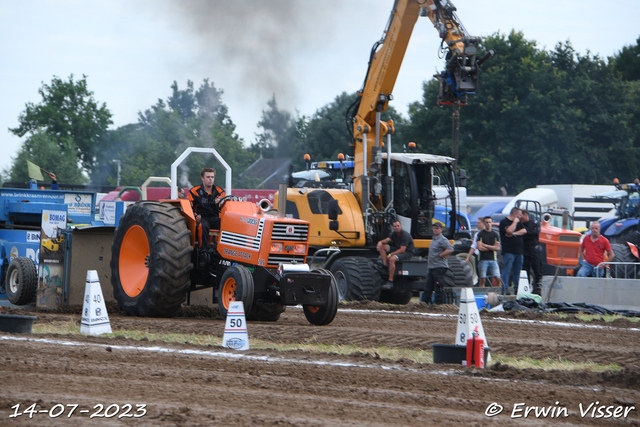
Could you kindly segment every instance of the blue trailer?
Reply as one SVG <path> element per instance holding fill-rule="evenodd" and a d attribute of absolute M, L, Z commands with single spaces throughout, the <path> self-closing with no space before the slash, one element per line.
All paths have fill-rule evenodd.
<path fill-rule="evenodd" d="M 34 302 L 38 285 L 38 267 L 40 258 L 41 238 L 41 228 L 43 211 L 65 211 L 67 220 L 67 227 L 57 239 L 59 243 L 69 247 L 71 239 L 65 236 L 72 227 L 97 225 L 95 215 L 96 194 L 92 192 L 75 191 L 42 190 L 35 188 L 26 189 L 0 188 L 0 253 L 1 257 L 0 274 L 0 303 L 7 304 L 25 305 Z M 64 269 L 67 269 L 67 251 L 65 251 Z"/>

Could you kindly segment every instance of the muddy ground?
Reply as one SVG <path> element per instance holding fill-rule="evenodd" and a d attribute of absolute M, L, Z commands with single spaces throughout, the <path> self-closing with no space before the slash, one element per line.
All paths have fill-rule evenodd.
<path fill-rule="evenodd" d="M 417 364 L 408 360 L 392 361 L 366 351 L 349 356 L 293 351 L 248 350 L 240 353 L 220 347 L 74 335 L 65 336 L 0 333 L 0 425 L 40 426 L 131 425 L 195 426 L 200 425 L 241 426 L 414 426 L 437 425 L 452 426 L 563 425 L 640 425 L 640 324 L 623 319 L 611 323 L 582 321 L 570 315 L 566 320 L 542 314 L 481 312 L 488 343 L 495 355 L 618 365 L 622 370 L 605 372 L 524 370 L 493 362 L 486 369 L 468 368 L 452 364 Z M 453 344 L 456 329 L 457 307 L 449 306 L 435 308 L 413 303 L 393 309 L 373 303 L 343 305 L 333 323 L 322 327 L 309 325 L 300 309 L 288 308 L 277 323 L 248 322 L 249 339 L 283 343 L 317 343 L 355 345 L 364 349 L 380 346 L 429 350 L 432 343 Z M 109 319 L 113 330 L 141 330 L 157 333 L 189 333 L 222 337 L 225 325 L 215 309 L 191 307 L 176 319 L 129 318 L 112 311 Z M 80 321 L 80 309 L 63 312 L 37 312 L 3 308 L 2 314 L 36 315 L 38 324 Z"/>

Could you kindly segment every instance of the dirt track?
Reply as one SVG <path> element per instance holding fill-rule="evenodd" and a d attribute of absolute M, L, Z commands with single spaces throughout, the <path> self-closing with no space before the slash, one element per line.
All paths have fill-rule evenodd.
<path fill-rule="evenodd" d="M 342 356 L 295 351 L 287 352 L 252 350 L 236 353 L 225 348 L 75 335 L 71 336 L 0 334 L 2 368 L 0 380 L 0 425 L 227 425 L 339 426 L 440 425 L 529 425 L 640 425 L 640 324 L 622 320 L 607 324 L 529 314 L 491 314 L 482 312 L 482 323 L 493 354 L 541 359 L 562 359 L 579 362 L 617 363 L 623 371 L 599 373 L 583 371 L 553 372 L 494 364 L 483 370 L 446 364 L 416 364 L 408 360 L 390 361 L 370 353 Z M 380 346 L 429 350 L 432 343 L 452 344 L 456 330 L 456 308 L 433 309 L 418 303 L 400 307 L 396 313 L 372 303 L 341 308 L 333 323 L 324 327 L 310 326 L 299 309 L 289 308 L 276 323 L 248 322 L 249 338 L 281 343 L 318 343 L 356 345 L 365 348 Z M 224 323 L 214 310 L 189 309 L 184 317 L 173 319 L 129 318 L 110 313 L 112 330 L 134 329 L 160 333 L 191 333 L 223 337 Z M 36 314 L 38 323 L 80 321 L 80 314 L 49 313 L 3 310 L 3 314 Z M 11 418 L 17 403 L 21 412 L 34 402 L 37 410 L 65 411 L 57 419 L 45 412 Z M 98 404 L 110 407 L 109 417 L 90 418 Z M 624 417 L 599 417 L 594 407 L 611 406 L 610 412 Z M 551 408 L 546 416 L 535 416 L 535 409 Z M 146 404 L 144 417 L 137 411 L 136 404 Z M 491 417 L 486 414 L 501 407 L 503 412 Z M 121 418 L 127 404 L 133 405 L 131 411 Z M 69 418 L 71 405 L 80 405 Z M 524 418 L 527 407 L 532 411 Z"/>

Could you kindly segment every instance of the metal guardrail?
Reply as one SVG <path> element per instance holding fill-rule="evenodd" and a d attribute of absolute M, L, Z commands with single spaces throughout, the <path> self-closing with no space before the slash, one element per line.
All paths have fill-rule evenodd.
<path fill-rule="evenodd" d="M 599 264 L 598 263 L 597 268 L 605 268 L 605 277 L 609 278 L 638 279 L 638 271 L 640 268 L 640 264 L 633 262 L 603 262 Z"/>

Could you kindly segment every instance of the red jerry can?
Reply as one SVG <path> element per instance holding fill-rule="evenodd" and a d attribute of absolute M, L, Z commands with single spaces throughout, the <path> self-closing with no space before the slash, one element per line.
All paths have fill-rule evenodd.
<path fill-rule="evenodd" d="M 466 367 L 475 366 L 481 368 L 485 368 L 484 359 L 485 359 L 484 352 L 484 340 L 480 338 L 477 329 L 473 333 L 473 337 L 467 340 L 466 351 Z"/>

